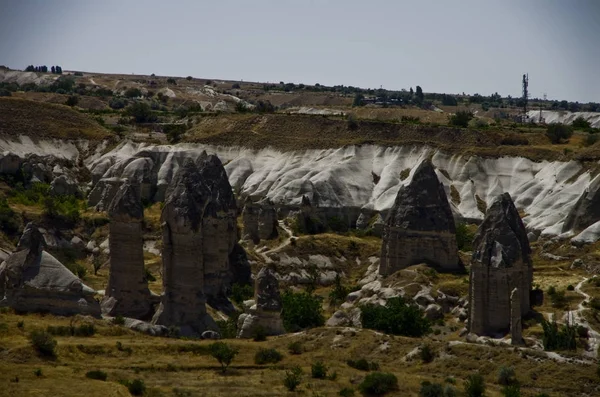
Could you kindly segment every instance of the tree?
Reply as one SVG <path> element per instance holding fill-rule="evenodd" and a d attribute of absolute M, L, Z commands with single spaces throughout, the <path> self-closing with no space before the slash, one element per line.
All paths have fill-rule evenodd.
<path fill-rule="evenodd" d="M 360 93 L 356 93 L 355 97 L 354 98 L 352 106 L 356 107 L 359 106 L 364 106 L 364 95 Z"/>
<path fill-rule="evenodd" d="M 572 122 L 572 126 L 574 129 L 583 130 L 590 128 L 591 126 L 589 122 L 581 116 L 579 116 Z"/>
<path fill-rule="evenodd" d="M 140 89 L 134 87 L 130 87 L 132 88 L 129 88 L 125 91 L 124 96 L 128 98 L 138 98 L 142 96 L 143 95 Z"/>
<path fill-rule="evenodd" d="M 554 123 L 547 126 L 547 130 L 546 135 L 550 140 L 552 144 L 558 144 L 564 141 L 568 142 L 568 141 L 573 134 L 573 130 L 572 127 L 562 124 Z"/>
<path fill-rule="evenodd" d="M 77 105 L 79 100 L 78 96 L 72 95 L 68 97 L 65 103 L 68 106 L 73 107 Z"/>
<path fill-rule="evenodd" d="M 51 68 L 51 72 L 53 75 L 56 71 L 54 66 L 52 66 Z"/>
<path fill-rule="evenodd" d="M 126 113 L 130 116 L 134 117 L 135 121 L 139 123 L 149 122 L 153 120 L 154 116 L 152 111 L 150 107 L 147 103 L 143 102 L 135 102 L 126 109 Z"/>
<path fill-rule="evenodd" d="M 324 316 L 323 318 L 321 303 L 318 298 L 306 293 L 295 293 L 287 290 L 282 296 L 282 310 L 281 315 L 284 326 L 288 331 L 293 332 L 298 331 L 302 329 L 320 326 L 324 325 Z"/>
<path fill-rule="evenodd" d="M 344 302 L 349 291 L 346 287 L 342 285 L 341 280 L 340 274 L 337 272 L 334 282 L 334 286 L 333 290 L 329 294 L 329 300 L 330 306 L 335 307 Z"/>
<path fill-rule="evenodd" d="M 370 304 L 361 306 L 361 310 L 363 327 L 378 330 L 390 334 L 414 337 L 419 337 L 425 335 L 431 331 L 429 320 L 423 316 L 422 310 L 413 303 L 409 303 L 402 297 L 389 298 L 385 306 L 377 304 Z"/>
<path fill-rule="evenodd" d="M 222 368 L 222 372 L 225 373 L 227 368 L 239 352 L 237 348 L 231 346 L 223 342 L 216 342 L 209 345 L 210 354 L 214 358 L 220 363 Z"/>
<path fill-rule="evenodd" d="M 421 87 L 417 85 L 416 88 L 415 96 L 417 103 L 421 104 L 422 103 L 424 99 L 424 95 Z"/>
<path fill-rule="evenodd" d="M 478 372 L 469 376 L 466 381 L 464 386 L 465 390 L 465 395 L 468 397 L 483 397 L 485 393 L 485 383 L 483 377 Z"/>
<path fill-rule="evenodd" d="M 449 124 L 454 126 L 466 128 L 467 127 L 470 120 L 474 117 L 472 113 L 470 111 L 462 110 L 458 110 L 454 115 L 450 116 L 449 120 Z"/>

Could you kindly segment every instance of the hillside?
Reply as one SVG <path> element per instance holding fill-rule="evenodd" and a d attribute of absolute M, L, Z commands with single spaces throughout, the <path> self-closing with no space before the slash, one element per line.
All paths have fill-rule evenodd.
<path fill-rule="evenodd" d="M 0 98 L 0 135 L 12 136 L 26 135 L 37 138 L 81 139 L 100 140 L 109 138 L 112 134 L 100 126 L 98 122 L 66 106 L 13 98 Z"/>

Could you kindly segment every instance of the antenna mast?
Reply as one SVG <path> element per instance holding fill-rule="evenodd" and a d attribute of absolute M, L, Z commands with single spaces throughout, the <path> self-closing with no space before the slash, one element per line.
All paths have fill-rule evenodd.
<path fill-rule="evenodd" d="M 529 92 L 528 91 L 528 74 L 524 74 L 523 77 L 522 84 L 522 88 L 523 92 L 522 95 L 524 110 L 524 114 L 526 118 L 527 116 L 527 109 Z"/>

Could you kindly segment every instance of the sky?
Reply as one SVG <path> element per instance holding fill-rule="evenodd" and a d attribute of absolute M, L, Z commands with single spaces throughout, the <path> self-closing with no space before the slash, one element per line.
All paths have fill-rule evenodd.
<path fill-rule="evenodd" d="M 584 102 L 600 102 L 600 0 L 246 0 L 0 0 L 0 65 L 22 70 L 28 65 L 61 65 L 63 69 L 95 72 L 148 74 L 234 80 L 356 86 L 366 88 L 407 89 L 420 85 L 425 92 L 463 93 L 489 95 L 495 92 L 520 97 L 522 74 L 529 73 L 530 96 Z"/>

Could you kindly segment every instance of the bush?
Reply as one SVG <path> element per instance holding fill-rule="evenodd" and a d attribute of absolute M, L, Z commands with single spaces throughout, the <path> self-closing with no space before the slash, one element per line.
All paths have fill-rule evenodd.
<path fill-rule="evenodd" d="M 246 300 L 252 299 L 254 295 L 254 289 L 252 285 L 248 284 L 244 284 L 234 283 L 231 288 L 231 293 L 230 297 L 232 301 L 240 305 Z"/>
<path fill-rule="evenodd" d="M 301 384 L 302 370 L 299 366 L 294 366 L 291 370 L 286 371 L 286 374 L 284 380 L 284 386 L 290 391 L 295 391 L 297 387 Z"/>
<path fill-rule="evenodd" d="M 543 319 L 541 323 L 544 331 L 543 340 L 543 345 L 545 350 L 576 350 L 576 341 L 577 327 L 574 325 L 566 324 L 562 325 L 560 330 L 558 324 L 554 321 L 551 323 Z"/>
<path fill-rule="evenodd" d="M 595 144 L 600 138 L 600 136 L 597 134 L 588 134 L 585 138 L 584 142 L 584 146 L 591 146 Z"/>
<path fill-rule="evenodd" d="M 355 395 L 354 389 L 347 387 L 345 387 L 339 391 L 338 395 L 342 397 L 351 397 Z"/>
<path fill-rule="evenodd" d="M 6 198 L 0 198 L 0 228 L 6 233 L 10 235 L 16 234 L 19 229 L 19 224 L 18 220 L 17 215 L 9 206 Z"/>
<path fill-rule="evenodd" d="M 167 84 L 176 85 L 177 85 L 177 83 L 175 79 L 173 78 L 168 78 L 167 80 Z"/>
<path fill-rule="evenodd" d="M 521 397 L 520 386 L 519 384 L 513 384 L 511 385 L 505 386 L 501 391 L 504 397 Z"/>
<path fill-rule="evenodd" d="M 299 341 L 294 341 L 296 342 L 291 342 L 288 346 L 288 351 L 289 353 L 294 355 L 298 355 L 302 354 L 303 350 L 303 347 L 301 342 Z"/>
<path fill-rule="evenodd" d="M 272 348 L 266 349 L 262 348 L 255 354 L 254 361 L 256 364 L 261 365 L 271 363 L 276 363 L 282 360 L 283 358 L 282 354 L 277 351 L 276 349 Z"/>
<path fill-rule="evenodd" d="M 317 379 L 325 379 L 327 376 L 327 367 L 321 360 L 317 361 L 311 365 L 311 377 Z"/>
<path fill-rule="evenodd" d="M 359 390 L 364 394 L 373 395 L 383 395 L 394 390 L 398 389 L 398 383 L 397 378 L 394 374 L 388 373 L 374 372 L 369 374 L 368 374 L 359 386 Z"/>
<path fill-rule="evenodd" d="M 518 145 L 529 145 L 529 143 L 528 139 L 522 136 L 516 134 L 512 134 L 502 138 L 500 142 L 501 145 L 517 146 Z"/>
<path fill-rule="evenodd" d="M 126 382 L 125 386 L 126 385 L 131 395 L 137 396 L 141 396 L 145 394 L 146 388 L 144 381 L 140 379 L 136 379 L 130 382 Z"/>
<path fill-rule="evenodd" d="M 513 367 L 507 367 L 503 366 L 499 369 L 498 376 L 498 384 L 506 386 L 509 385 L 516 383 L 516 377 L 515 372 Z"/>
<path fill-rule="evenodd" d="M 413 303 L 409 303 L 402 297 L 389 298 L 385 306 L 377 305 L 365 305 L 360 307 L 362 316 L 363 327 L 380 331 L 389 334 L 416 337 L 420 337 L 427 334 L 431 331 L 429 320 L 424 317 L 421 309 Z"/>
<path fill-rule="evenodd" d="M 270 101 L 266 100 L 267 101 L 259 100 L 256 104 L 254 110 L 255 112 L 260 113 L 272 113 L 275 111 L 275 107 L 272 105 Z"/>
<path fill-rule="evenodd" d="M 420 397 L 444 397 L 444 390 L 442 385 L 438 383 L 432 383 L 428 381 L 421 382 L 421 388 L 419 394 Z"/>
<path fill-rule="evenodd" d="M 236 103 L 235 108 L 236 112 L 240 113 L 244 113 L 249 111 L 249 110 L 245 102 L 241 101 L 240 101 Z"/>
<path fill-rule="evenodd" d="M 415 124 L 419 124 L 420 122 L 420 118 L 416 116 L 410 116 L 404 115 L 400 117 L 400 122 L 405 123 Z"/>
<path fill-rule="evenodd" d="M 125 113 L 130 116 L 134 118 L 137 123 L 143 123 L 156 121 L 156 117 L 153 113 L 150 106 L 144 102 L 135 102 L 126 109 Z"/>
<path fill-rule="evenodd" d="M 113 99 L 109 100 L 109 105 L 112 109 L 119 110 L 117 109 L 122 109 L 127 105 L 127 101 L 121 98 L 111 98 Z"/>
<path fill-rule="evenodd" d="M 238 329 L 237 328 L 237 324 L 239 316 L 242 312 L 235 312 L 231 314 L 227 320 L 220 320 L 216 321 L 219 328 L 219 333 L 222 339 L 232 339 L 236 338 Z"/>
<path fill-rule="evenodd" d="M 138 98 L 143 96 L 142 92 L 140 89 L 132 87 L 133 88 L 129 88 L 124 92 L 124 96 L 128 98 Z"/>
<path fill-rule="evenodd" d="M 325 323 L 321 303 L 319 299 L 307 293 L 295 293 L 287 290 L 282 296 L 282 310 L 281 315 L 285 329 L 290 332 L 296 332 L 302 329 L 321 326 Z"/>
<path fill-rule="evenodd" d="M 476 374 L 469 375 L 465 383 L 465 393 L 466 397 L 483 397 L 485 393 L 485 383 L 483 377 L 478 373 L 474 373 Z"/>
<path fill-rule="evenodd" d="M 78 326 L 72 324 L 68 326 L 48 326 L 46 331 L 51 335 L 60 336 L 68 336 L 89 337 L 93 336 L 97 330 L 93 324 L 82 324 Z"/>
<path fill-rule="evenodd" d="M 468 127 L 469 121 L 474 117 L 472 113 L 469 111 L 463 110 L 459 110 L 461 111 L 457 111 L 454 115 L 450 116 L 449 120 L 449 124 L 453 126 L 461 127 L 465 128 Z"/>
<path fill-rule="evenodd" d="M 580 130 L 584 130 L 590 128 L 591 126 L 589 122 L 581 116 L 578 116 L 572 123 L 572 127 L 575 129 Z"/>
<path fill-rule="evenodd" d="M 65 103 L 65 105 L 72 107 L 76 106 L 77 105 L 79 101 L 79 97 L 74 95 L 72 95 L 68 97 Z"/>
<path fill-rule="evenodd" d="M 559 290 L 561 291 L 557 291 L 554 293 L 549 295 L 551 299 L 552 306 L 555 308 L 563 309 L 567 307 L 567 301 L 564 290 Z"/>
<path fill-rule="evenodd" d="M 237 348 L 231 346 L 223 342 L 216 342 L 209 345 L 210 354 L 214 358 L 220 363 L 222 368 L 222 371 L 224 374 L 227 368 L 239 352 Z"/>
<path fill-rule="evenodd" d="M 359 125 L 355 115 L 351 113 L 350 112 L 347 116 L 347 125 L 348 129 L 353 131 L 357 129 L 358 129 Z"/>
<path fill-rule="evenodd" d="M 574 291 L 574 289 L 575 289 L 573 285 L 568 285 L 567 287 L 567 291 Z"/>
<path fill-rule="evenodd" d="M 566 141 L 567 142 L 573 134 L 573 130 L 572 127 L 562 124 L 554 123 L 547 126 L 546 136 L 549 138 L 552 144 L 558 144 Z"/>
<path fill-rule="evenodd" d="M 376 362 L 370 362 L 365 359 L 365 358 L 361 358 L 357 360 L 347 360 L 347 364 L 352 368 L 363 371 L 374 371 L 379 370 L 379 364 Z"/>
<path fill-rule="evenodd" d="M 10 91 L 4 88 L 1 88 L 0 91 L 0 97 L 8 97 L 12 95 Z"/>
<path fill-rule="evenodd" d="M 456 237 L 458 249 L 462 251 L 472 251 L 472 244 L 474 237 L 474 232 L 470 231 L 467 225 L 463 223 L 458 223 L 456 226 Z"/>
<path fill-rule="evenodd" d="M 267 334 L 265 328 L 259 325 L 252 332 L 253 341 L 258 342 L 266 341 L 267 339 Z"/>
<path fill-rule="evenodd" d="M 30 333 L 29 338 L 31 344 L 37 352 L 43 356 L 50 357 L 56 357 L 56 350 L 57 343 L 51 334 L 43 330 L 35 330 Z"/>
<path fill-rule="evenodd" d="M 85 376 L 90 379 L 105 381 L 107 380 L 107 373 L 100 370 L 91 370 L 93 371 L 88 371 Z"/>
<path fill-rule="evenodd" d="M 331 307 L 336 307 L 345 301 L 347 296 L 349 292 L 349 288 L 342 285 L 340 273 L 336 273 L 336 276 L 334 282 L 334 286 L 332 290 L 329 294 L 329 303 Z"/>
<path fill-rule="evenodd" d="M 426 344 L 421 347 L 420 352 L 420 357 L 423 363 L 431 363 L 435 358 L 436 354 L 432 347 L 430 345 Z"/>
<path fill-rule="evenodd" d="M 33 372 L 36 377 L 41 377 L 43 376 L 43 372 L 41 368 L 39 368 L 33 371 Z"/>

